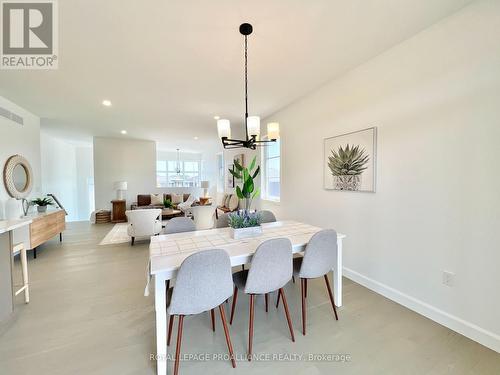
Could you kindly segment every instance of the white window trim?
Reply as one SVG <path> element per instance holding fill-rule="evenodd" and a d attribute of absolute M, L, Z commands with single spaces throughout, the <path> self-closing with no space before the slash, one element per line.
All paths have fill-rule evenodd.
<path fill-rule="evenodd" d="M 282 171 L 281 154 L 281 141 L 280 144 L 280 149 L 279 155 L 271 158 L 266 158 L 266 148 L 262 147 L 261 158 L 263 166 L 262 170 L 261 187 L 261 200 L 274 203 L 280 203 L 281 197 L 281 186 L 282 176 L 281 169 Z M 280 173 L 279 177 L 280 185 L 280 197 L 269 196 L 267 192 L 267 159 L 273 159 L 278 157 L 280 160 Z"/>

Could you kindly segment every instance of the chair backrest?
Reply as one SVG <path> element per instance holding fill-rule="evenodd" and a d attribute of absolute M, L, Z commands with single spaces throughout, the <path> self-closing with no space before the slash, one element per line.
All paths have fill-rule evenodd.
<path fill-rule="evenodd" d="M 169 220 L 166 225 L 164 232 L 166 234 L 179 233 L 184 232 L 195 231 L 196 227 L 193 220 L 191 218 L 183 217 L 176 217 Z"/>
<path fill-rule="evenodd" d="M 231 264 L 229 256 L 224 250 L 218 249 L 212 249 L 198 252 L 187 257 L 182 263 L 178 272 L 169 310 L 169 314 L 174 315 L 186 315 L 197 314 L 211 309 L 218 306 L 231 296 L 233 291 L 233 285 L 231 269 Z"/>
<path fill-rule="evenodd" d="M 223 213 L 222 215 L 221 213 L 216 221 L 216 228 L 222 228 L 229 227 L 229 217 L 228 213 Z"/>
<path fill-rule="evenodd" d="M 133 227 L 134 232 L 136 236 L 146 235 L 150 235 L 154 234 L 155 230 L 155 224 L 162 214 L 162 209 L 138 209 L 136 210 L 130 210 L 126 211 L 126 214 L 129 225 Z"/>
<path fill-rule="evenodd" d="M 276 222 L 277 221 L 275 216 L 274 213 L 268 210 L 263 210 L 258 212 L 261 218 L 261 222 L 264 223 Z"/>
<path fill-rule="evenodd" d="M 250 294 L 262 294 L 274 291 L 281 288 L 290 281 L 293 272 L 292 255 L 292 245 L 289 239 L 285 238 L 278 238 L 268 240 L 259 245 L 252 259 L 251 265 L 245 287 L 245 293 Z"/>
<path fill-rule="evenodd" d="M 193 218 L 195 224 L 196 230 L 201 230 L 212 229 L 214 226 L 214 216 L 215 214 L 214 207 L 209 205 L 202 205 L 198 206 L 194 206 L 189 208 L 189 212 L 192 212 Z"/>
<path fill-rule="evenodd" d="M 318 232 L 312 236 L 305 249 L 304 256 L 299 274 L 299 277 L 304 278 L 314 278 L 323 276 L 332 270 L 337 256 L 337 232 L 332 229 L 326 229 Z"/>

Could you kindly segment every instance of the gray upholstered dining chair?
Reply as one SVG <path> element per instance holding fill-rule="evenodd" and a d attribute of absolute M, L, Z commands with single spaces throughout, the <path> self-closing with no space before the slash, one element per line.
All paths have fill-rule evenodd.
<path fill-rule="evenodd" d="M 170 341 L 174 316 L 178 316 L 178 328 L 174 367 L 174 375 L 178 375 L 184 316 L 209 311 L 213 312 L 218 306 L 220 314 L 230 357 L 233 368 L 236 367 L 233 350 L 227 325 L 223 304 L 232 294 L 231 264 L 229 256 L 224 250 L 218 249 L 199 251 L 187 257 L 182 263 L 178 271 L 176 284 L 173 290 L 168 312 L 170 316 L 167 345 Z M 212 313 L 212 328 L 214 328 L 214 322 Z"/>
<path fill-rule="evenodd" d="M 325 281 L 329 297 L 336 320 L 338 320 L 338 317 L 330 284 L 327 275 L 333 268 L 337 254 L 337 234 L 335 230 L 331 229 L 326 229 L 318 232 L 312 236 L 305 249 L 304 256 L 299 258 L 294 258 L 293 264 L 294 272 L 294 276 L 298 276 L 301 281 L 302 317 L 302 327 L 303 335 L 306 335 L 306 309 L 307 287 L 307 280 L 315 278 L 323 277 Z"/>
<path fill-rule="evenodd" d="M 254 313 L 254 300 L 256 295 L 265 295 L 266 303 L 266 312 L 268 303 L 268 293 L 277 291 L 283 300 L 284 309 L 292 341 L 295 341 L 292 325 L 283 287 L 289 282 L 292 276 L 292 245 L 289 239 L 283 238 L 277 238 L 268 240 L 259 245 L 252 259 L 252 265 L 250 270 L 239 271 L 233 275 L 234 289 L 231 312 L 230 325 L 233 321 L 238 292 L 242 288 L 250 297 L 249 336 L 248 347 L 248 360 L 251 361 L 253 335 Z"/>
<path fill-rule="evenodd" d="M 185 232 L 193 231 L 197 230 L 194 222 L 191 218 L 183 217 L 175 217 L 168 221 L 164 230 L 164 234 L 169 234 Z"/>
<path fill-rule="evenodd" d="M 259 213 L 261 217 L 261 222 L 264 223 L 276 222 L 277 221 L 275 216 L 273 212 L 268 210 L 261 210 L 263 211 L 259 211 Z"/>
<path fill-rule="evenodd" d="M 218 216 L 218 217 L 215 224 L 216 228 L 222 228 L 229 227 L 229 215 L 228 213 L 224 213 L 219 215 Z"/>

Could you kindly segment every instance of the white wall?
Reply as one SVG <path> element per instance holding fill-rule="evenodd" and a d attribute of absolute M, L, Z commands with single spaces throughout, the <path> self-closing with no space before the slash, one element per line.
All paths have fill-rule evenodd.
<path fill-rule="evenodd" d="M 2 170 L 8 158 L 15 154 L 19 154 L 25 157 L 30 163 L 33 170 L 34 180 L 34 184 L 31 197 L 41 190 L 41 181 L 40 144 L 40 119 L 34 115 L 3 97 L 0 96 L 0 106 L 17 114 L 24 118 L 24 125 L 20 125 L 3 117 L 0 117 L 0 162 Z M 2 180 L 0 183 L 0 218 L 4 218 L 4 209 L 5 201 L 10 198 L 6 191 Z"/>
<path fill-rule="evenodd" d="M 94 163 L 95 205 L 96 209 L 110 209 L 111 205 L 110 201 L 116 198 L 116 192 L 113 188 L 114 181 L 127 181 L 128 185 L 127 198 L 127 208 L 135 201 L 138 194 L 150 193 L 156 188 L 156 144 L 152 141 L 131 140 L 100 137 L 94 137 Z"/>
<path fill-rule="evenodd" d="M 66 210 L 68 214 L 66 221 L 78 221 L 89 220 L 90 213 L 93 209 L 89 202 L 89 195 L 88 180 L 93 178 L 92 148 L 89 146 L 78 146 L 64 139 L 59 139 L 41 131 L 41 150 L 43 191 L 44 195 L 50 193 L 55 195 Z"/>
<path fill-rule="evenodd" d="M 77 196 L 78 220 L 89 220 L 90 214 L 94 209 L 95 201 L 93 187 L 94 170 L 93 157 L 93 150 L 92 146 L 75 146 L 75 157 L 77 172 L 76 180 Z"/>
<path fill-rule="evenodd" d="M 55 195 L 66 210 L 68 214 L 66 221 L 74 221 L 78 219 L 77 186 L 76 182 L 77 175 L 75 147 L 61 140 L 48 135 L 42 132 L 41 135 L 41 144 L 43 183 L 43 190 L 44 194 L 50 193 Z"/>
<path fill-rule="evenodd" d="M 500 253 L 497 239 L 500 226 L 500 176 L 497 172 L 500 158 L 500 1 L 479 1 L 372 60 L 336 79 L 267 119 L 280 122 L 282 137 L 282 192 L 279 216 L 301 220 L 324 227 L 332 227 L 346 234 L 344 264 L 348 276 L 500 352 L 500 301 L 498 297 Z M 323 191 L 323 138 L 378 125 L 377 193 Z M 456 273 L 455 285 L 450 288 L 442 284 L 443 269 Z"/>

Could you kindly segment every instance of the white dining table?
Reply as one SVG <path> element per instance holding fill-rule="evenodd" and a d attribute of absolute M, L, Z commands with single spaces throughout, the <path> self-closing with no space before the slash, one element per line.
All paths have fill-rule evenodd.
<path fill-rule="evenodd" d="M 263 241 L 274 238 L 289 238 L 292 244 L 293 254 L 302 252 L 313 234 L 322 229 L 318 227 L 295 221 L 278 221 L 276 222 L 262 224 L 263 233 L 256 237 L 236 240 L 231 237 L 229 228 L 221 228 L 155 236 L 151 237 L 150 254 L 148 268 L 148 284 L 145 291 L 145 296 L 149 295 L 149 278 L 154 277 L 154 290 L 156 321 L 156 336 L 157 352 L 155 357 L 157 364 L 157 375 L 165 375 L 167 371 L 167 319 L 166 296 L 166 281 L 175 278 L 178 269 L 185 258 L 192 254 L 203 250 L 216 248 L 225 250 L 229 255 L 233 267 L 250 263 L 253 255 L 257 248 Z M 345 235 L 337 233 L 337 249 L 336 260 L 333 270 L 333 287 L 335 304 L 340 307 L 342 303 L 342 241 Z"/>

